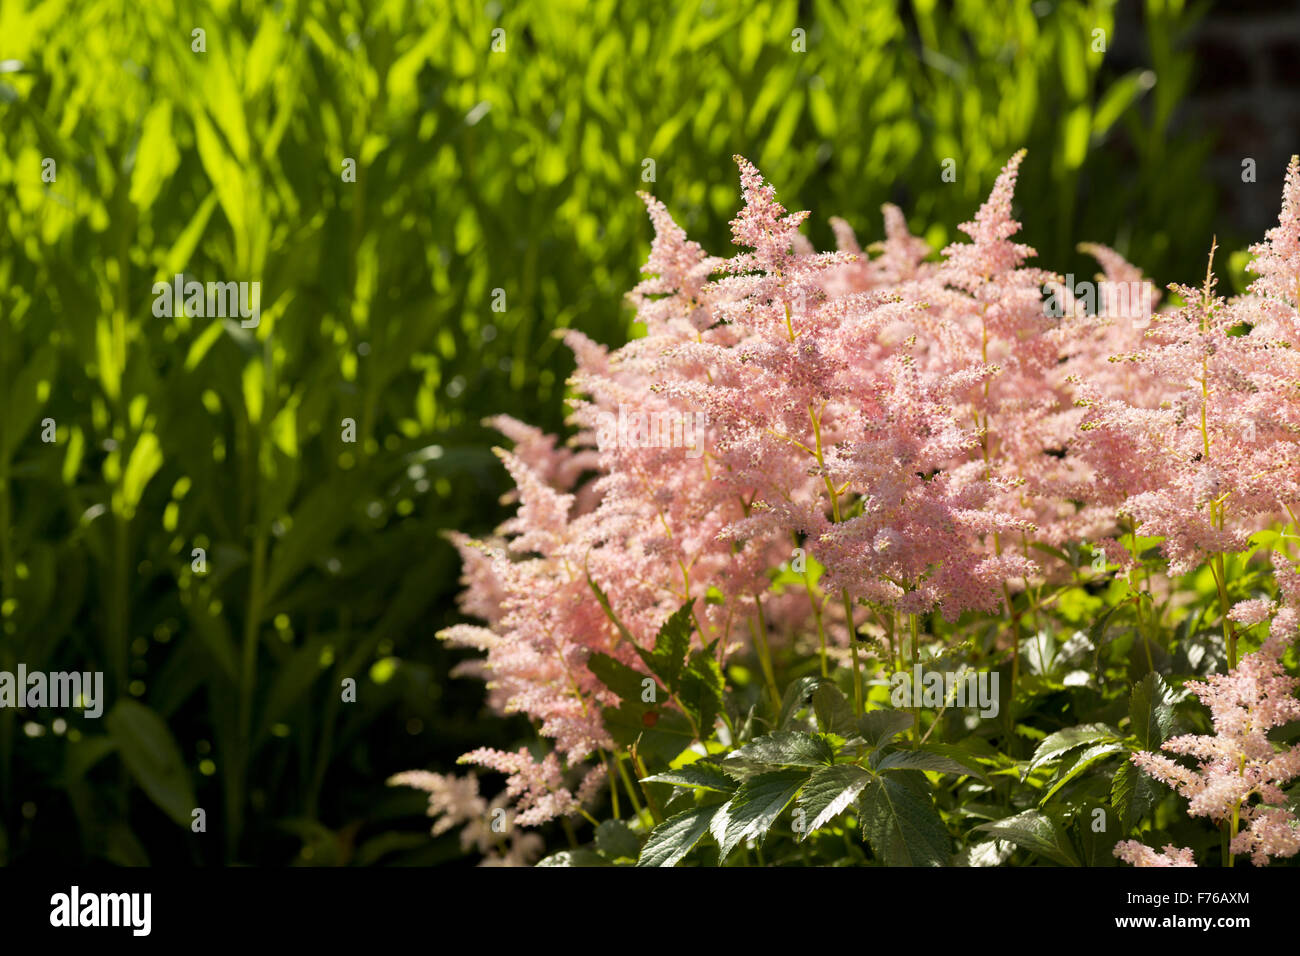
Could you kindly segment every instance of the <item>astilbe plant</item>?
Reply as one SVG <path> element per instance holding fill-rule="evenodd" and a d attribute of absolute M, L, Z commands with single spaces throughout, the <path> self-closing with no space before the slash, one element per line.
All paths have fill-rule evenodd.
<path fill-rule="evenodd" d="M 1268 739 L 1268 732 L 1300 717 L 1300 701 L 1293 694 L 1300 681 L 1284 672 L 1282 656 L 1296 633 L 1296 610 L 1300 603 L 1300 575 L 1281 557 L 1276 567 L 1287 605 L 1275 614 L 1271 602 L 1257 601 L 1239 603 L 1233 611 L 1234 619 L 1248 626 L 1271 622 L 1270 634 L 1258 651 L 1245 655 L 1232 671 L 1185 684 L 1210 711 L 1215 733 L 1211 735 L 1182 735 L 1164 742 L 1163 749 L 1172 754 L 1192 757 L 1198 764 L 1194 771 L 1168 757 L 1143 750 L 1133 755 L 1132 761 L 1150 776 L 1171 786 L 1188 801 L 1189 815 L 1207 817 L 1224 828 L 1229 865 L 1234 854 L 1248 854 L 1256 865 L 1266 865 L 1270 857 L 1290 857 L 1300 851 L 1300 822 L 1290 808 L 1283 787 L 1300 774 L 1300 745 L 1279 749 Z M 1186 862 L 1167 863 L 1135 840 L 1118 843 L 1115 853 L 1134 865 L 1190 865 Z M 1166 854 L 1181 861 L 1190 861 L 1191 851 L 1165 847 Z"/>
<path fill-rule="evenodd" d="M 515 447 L 497 452 L 516 484 L 516 514 L 484 541 L 452 534 L 464 564 L 461 610 L 485 623 L 447 628 L 444 640 L 483 653 L 458 671 L 485 679 L 494 711 L 527 715 L 546 746 L 512 753 L 475 749 L 461 761 L 504 774 L 517 825 L 529 826 L 588 812 L 607 779 L 617 808 L 617 781 L 648 772 L 642 754 L 610 730 L 607 714 L 628 696 L 610 686 L 620 674 L 642 675 L 685 717 L 698 747 L 713 737 L 718 707 L 691 697 L 738 654 L 757 656 L 770 714 L 784 708 L 773 663 L 777 641 L 815 649 L 822 679 L 851 666 L 852 714 L 864 714 L 863 653 L 893 663 L 907 622 L 915 661 L 926 617 L 976 612 L 1009 617 L 1012 687 L 1020 666 L 1020 616 L 1048 578 L 1070 576 L 1061 548 L 1084 544 L 1129 568 L 1137 563 L 1137 535 L 1159 538 L 1174 575 L 1208 562 L 1214 575 L 1232 672 L 1190 685 L 1213 712 L 1216 737 L 1178 737 L 1165 748 L 1203 760 L 1196 773 L 1155 754 L 1142 754 L 1136 763 L 1192 798 L 1192 812 L 1233 821 L 1232 849 L 1259 858 L 1294 852 L 1279 787 L 1300 769 L 1291 753 L 1275 754 L 1263 734 L 1297 708 L 1279 655 L 1295 629 L 1297 587 L 1285 554 L 1276 558 L 1283 602 L 1254 597 L 1230 606 L 1225 556 L 1246 550 L 1251 533 L 1295 516 L 1300 492 L 1300 164 L 1288 169 L 1281 222 L 1254 251 L 1258 277 L 1244 297 L 1221 299 L 1212 272 L 1198 290 L 1174 285 L 1176 302 L 1153 314 L 1143 275 L 1106 246 L 1090 246 L 1108 282 L 1141 285 L 1145 294 L 1124 308 L 1081 304 L 1056 274 L 1024 265 L 1034 250 L 1014 241 L 1013 194 L 1023 151 L 1010 160 L 960 241 L 933 258 L 894 206 L 884 207 L 886 240 L 864 253 L 846 222 L 833 220 L 839 251 L 820 254 L 798 233 L 807 213 L 789 214 L 752 164 L 737 156 L 744 206 L 730 226 L 738 252 L 727 259 L 707 254 L 653 197 L 644 197 L 655 232 L 644 280 L 628 295 L 645 334 L 612 351 L 573 330 L 562 333 L 576 360 L 567 444 L 504 415 L 490 421 Z M 419 774 L 393 778 L 429 790 L 440 828 L 486 810 L 475 785 Z M 1133 840 L 1116 851 L 1138 865 L 1189 865 L 1191 851 L 1156 853 Z M 800 588 L 772 591 L 773 568 L 799 567 L 804 557 L 816 564 Z M 1236 663 L 1236 641 L 1267 618 L 1273 634 L 1259 651 Z M 1049 290 L 1065 305 L 1060 319 L 1043 308 Z M 738 730 L 724 711 L 718 726 L 730 741 Z M 661 711 L 633 713 L 653 729 Z M 678 682 L 688 664 L 698 685 Z"/>

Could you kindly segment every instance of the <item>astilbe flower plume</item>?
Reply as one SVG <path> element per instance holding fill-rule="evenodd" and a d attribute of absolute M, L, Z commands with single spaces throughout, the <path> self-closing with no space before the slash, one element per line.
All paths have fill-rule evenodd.
<path fill-rule="evenodd" d="M 1054 274 L 1024 265 L 1034 250 L 1015 240 L 1014 189 L 1023 153 L 1008 162 L 960 241 L 933 257 L 894 206 L 884 208 L 886 239 L 864 252 L 845 222 L 833 221 L 839 251 L 819 254 L 799 232 L 807 213 L 788 213 L 754 165 L 738 157 L 743 207 L 731 224 L 735 255 L 714 257 L 686 235 L 660 201 L 643 195 L 655 233 L 643 279 L 628 295 L 646 334 L 611 349 L 571 329 L 561 334 L 575 356 L 567 443 L 504 415 L 488 421 L 514 444 L 498 454 L 514 481 L 515 514 L 487 539 L 450 535 L 463 560 L 461 611 L 484 624 L 451 626 L 441 637 L 483 655 L 456 670 L 486 680 L 493 711 L 526 714 L 550 749 L 540 762 L 528 751 L 473 750 L 461 760 L 507 775 L 506 794 L 524 827 L 577 812 L 599 789 L 614 743 L 603 724 L 602 708 L 619 700 L 586 666 L 596 652 L 645 673 L 637 648 L 652 649 L 661 624 L 686 603 L 693 612 L 692 649 L 712 647 L 720 663 L 747 647 L 758 652 L 772 691 L 768 642 L 816 630 L 831 659 L 846 658 L 869 605 L 889 615 L 994 611 L 1041 571 L 1028 546 L 1090 540 L 1113 558 L 1124 550 L 1112 539 L 1123 519 L 1164 540 L 1174 571 L 1243 547 L 1250 531 L 1296 503 L 1300 373 L 1296 275 L 1300 275 L 1300 169 L 1292 163 L 1281 222 L 1256 251 L 1259 277 L 1247 296 L 1225 302 L 1210 277 L 1201 289 L 1174 288 L 1183 303 L 1150 317 L 1098 305 L 1090 316 Z M 1260 806 L 1243 803 L 1251 852 L 1275 852 L 1284 834 L 1268 789 Z M 1232 614 L 1240 627 L 1268 624 L 1279 640 L 1295 631 L 1294 597 L 1277 605 L 1243 603 Z M 825 568 L 816 584 L 774 595 L 769 577 L 800 548 Z M 1089 247 L 1112 282 L 1146 281 L 1112 249 Z M 1048 315 L 1041 294 L 1060 289 L 1066 316 Z M 1272 666 L 1257 657 L 1241 676 Z M 614 626 L 592 585 L 607 595 Z"/>
<path fill-rule="evenodd" d="M 1174 573 L 1186 572 L 1214 555 L 1243 551 L 1252 532 L 1268 527 L 1281 514 L 1295 522 L 1300 489 L 1300 317 L 1296 307 L 1300 257 L 1300 162 L 1293 158 L 1287 173 L 1280 224 L 1269 231 L 1265 242 L 1253 247 L 1255 279 L 1246 295 L 1226 300 L 1217 294 L 1212 268 L 1201 287 L 1169 286 L 1184 304 L 1155 314 L 1141 341 L 1112 355 L 1111 361 L 1132 367 L 1145 384 L 1135 389 L 1116 388 L 1114 382 L 1094 376 L 1079 385 L 1079 402 L 1087 408 L 1075 446 L 1095 470 L 1093 499 L 1115 502 L 1117 509 L 1134 518 L 1141 533 L 1159 537 Z"/>
<path fill-rule="evenodd" d="M 606 616 L 589 584 L 599 585 L 637 645 L 648 649 L 665 618 L 687 601 L 695 606 L 697 647 L 715 643 L 720 661 L 750 642 L 825 621 L 832 647 L 850 644 L 849 620 L 865 600 L 906 613 L 997 608 L 1007 582 L 1034 573 L 1026 557 L 990 547 L 995 537 L 1033 531 L 1012 466 L 993 464 L 983 440 L 990 411 L 1005 427 L 998 454 L 1057 441 L 1027 438 L 1030 414 L 1052 398 L 1032 390 L 1030 370 L 1052 362 L 1034 295 L 1043 275 L 1019 267 L 1028 250 L 1009 241 L 1017 226 L 1009 214 L 1017 157 L 967 230 L 974 242 L 949 248 L 942 263 L 926 263 L 926 244 L 908 233 L 901 212 L 886 207 L 886 240 L 877 259 L 866 259 L 842 225 L 838 253 L 814 253 L 798 233 L 807 213 L 788 214 L 755 167 L 738 157 L 744 203 L 731 228 L 739 252 L 727 259 L 710 256 L 681 230 L 661 202 L 644 196 L 656 232 L 643 280 L 629 296 L 647 333 L 612 351 L 571 330 L 563 335 L 577 358 L 571 419 L 576 431 L 567 446 L 507 416 L 489 421 L 515 442 L 514 452 L 498 452 L 516 484 L 517 513 L 487 540 L 450 536 L 465 561 L 461 609 L 486 625 L 456 625 L 441 634 L 448 642 L 486 654 L 457 670 L 485 678 L 494 710 L 526 713 L 555 750 L 539 765 L 529 754 L 476 750 L 462 759 L 506 774 L 524 826 L 576 811 L 578 803 L 567 774 L 614 746 L 601 722 L 601 707 L 618 701 L 585 666 L 589 654 L 599 651 L 642 671 L 645 667 Z M 769 570 L 789 558 L 798 545 L 826 567 L 820 595 L 768 595 Z M 695 451 L 650 439 L 644 421 L 699 421 Z M 979 345 L 983 327 L 1004 373 Z M 630 432 L 618 425 L 630 415 L 640 423 Z"/>
<path fill-rule="evenodd" d="M 1300 822 L 1290 810 L 1282 787 L 1300 774 L 1300 745 L 1279 750 L 1267 737 L 1268 731 L 1300 717 L 1300 700 L 1292 694 L 1300 681 L 1284 672 L 1282 657 L 1288 641 L 1272 634 L 1258 651 L 1247 655 L 1228 674 L 1212 674 L 1204 681 L 1191 681 L 1186 685 L 1210 711 L 1214 729 L 1213 735 L 1184 735 L 1167 740 L 1162 747 L 1167 753 L 1192 757 L 1198 764 L 1193 770 L 1166 756 L 1143 751 L 1132 755 L 1133 763 L 1154 778 L 1168 784 L 1189 801 L 1188 812 L 1231 827 L 1230 853 L 1250 855 L 1254 865 L 1266 865 L 1270 857 L 1288 857 L 1300 852 Z M 1116 847 L 1116 854 L 1137 865 L 1135 855 L 1143 851 Z"/>
<path fill-rule="evenodd" d="M 1158 852 L 1135 840 L 1126 840 L 1116 844 L 1115 855 L 1125 862 L 1137 867 L 1195 867 L 1192 850 L 1184 848 L 1178 848 L 1172 845 L 1165 845 L 1163 852 Z"/>

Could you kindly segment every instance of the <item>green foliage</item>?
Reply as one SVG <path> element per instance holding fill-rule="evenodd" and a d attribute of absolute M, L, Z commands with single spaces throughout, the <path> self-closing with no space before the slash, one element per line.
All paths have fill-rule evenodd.
<path fill-rule="evenodd" d="M 452 760 L 482 739 L 479 691 L 447 680 L 453 658 L 428 638 L 453 617 L 458 562 L 439 532 L 493 527 L 502 483 L 482 418 L 527 405 L 531 423 L 555 431 L 570 362 L 553 331 L 573 326 L 604 342 L 626 337 L 625 294 L 651 234 L 635 190 L 659 194 L 716 252 L 737 199 L 730 154 L 754 158 L 792 207 L 813 209 L 812 238 L 828 247 L 827 214 L 850 212 L 863 239 L 879 235 L 878 205 L 898 201 L 937 245 L 952 237 L 1010 153 L 1024 145 L 1044 161 L 1026 168 L 1018 201 L 1052 213 L 1028 218 L 1026 235 L 1052 267 L 1091 271 L 1068 243 L 1078 234 L 1113 243 L 1161 279 L 1195 276 L 1212 203 L 1199 176 L 1203 148 L 1169 136 L 1169 117 L 1188 83 L 1182 4 L 1148 3 L 1150 69 L 1116 73 L 1092 47 L 1093 30 L 1114 28 L 1108 0 L 1039 9 L 1024 0 L 936 4 L 542 2 L 477 5 L 349 0 L 175 5 L 150 0 L 18 1 L 0 10 L 0 543 L 0 669 L 104 670 L 112 716 L 102 723 L 68 714 L 67 733 L 26 736 L 13 709 L 0 710 L 0 854 L 11 860 L 357 863 L 438 861 L 459 853 L 451 835 L 429 847 L 392 827 L 420 827 L 421 797 L 377 786 L 388 772 Z M 677 630 L 645 661 L 670 700 L 643 705 L 639 673 L 610 659 L 598 673 L 623 701 L 606 715 L 615 739 L 665 767 L 720 718 L 740 735 L 745 701 L 726 700 L 712 648 L 687 653 Z M 153 312 L 154 285 L 180 274 L 198 281 L 260 282 L 261 321 Z M 847 705 L 814 680 L 797 691 L 790 719 L 812 700 L 822 748 L 858 735 L 880 749 L 907 728 L 908 716 L 873 711 L 854 732 Z M 912 788 L 880 783 L 870 819 L 888 823 L 893 800 Z M 1129 217 L 1146 225 L 1129 249 L 1113 229 Z M 701 810 L 663 859 L 713 822 Z M 192 808 L 205 808 L 213 839 L 189 830 Z M 356 703 L 341 700 L 343 680 L 357 681 Z M 501 744 L 516 742 L 526 728 L 503 726 Z M 569 852 L 568 865 L 614 857 Z M 750 822 L 769 822 L 777 791 Z M 876 838 L 891 847 L 898 833 L 880 823 Z M 791 729 L 752 710 L 767 730 Z M 40 828 L 21 814 L 35 801 Z"/>

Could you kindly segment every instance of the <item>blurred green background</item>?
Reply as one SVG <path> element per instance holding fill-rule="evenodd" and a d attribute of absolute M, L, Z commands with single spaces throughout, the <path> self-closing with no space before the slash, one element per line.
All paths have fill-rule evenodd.
<path fill-rule="evenodd" d="M 505 481 L 481 418 L 501 411 L 556 430 L 571 361 L 551 331 L 570 326 L 613 344 L 631 331 L 622 295 L 637 279 L 652 233 L 635 191 L 652 190 L 711 252 L 724 252 L 739 193 L 732 153 L 754 159 L 791 209 L 810 208 L 812 241 L 830 247 L 829 215 L 848 218 L 864 243 L 881 237 L 879 204 L 893 200 L 937 247 L 969 218 L 1014 149 L 1029 147 L 1017 201 L 1025 232 L 1048 268 L 1092 274 L 1075 241 L 1111 242 L 1163 281 L 1202 275 L 1214 200 L 1200 176 L 1206 147 L 1170 127 L 1193 70 L 1180 44 L 1195 17 L 1175 1 L 1141 3 L 1142 36 L 1116 36 L 1111 2 L 720 2 L 353 0 L 206 3 L 159 0 L 3 0 L 0 28 L 0 670 L 104 670 L 109 700 L 104 720 L 48 710 L 0 709 L 0 861 L 178 864 L 425 864 L 458 858 L 456 836 L 429 839 L 421 794 L 383 786 L 395 770 L 448 767 L 476 745 L 519 746 L 530 728 L 485 715 L 481 684 L 447 677 L 456 660 L 432 636 L 455 619 L 458 563 L 440 530 L 488 531 L 502 518 Z M 200 281 L 260 281 L 261 324 L 153 314 L 153 283 L 179 273 Z M 207 832 L 191 832 L 192 807 L 205 809 Z M 357 702 L 341 701 L 341 682 L 357 681 Z M 191 570 L 195 547 L 206 552 L 206 574 Z"/>

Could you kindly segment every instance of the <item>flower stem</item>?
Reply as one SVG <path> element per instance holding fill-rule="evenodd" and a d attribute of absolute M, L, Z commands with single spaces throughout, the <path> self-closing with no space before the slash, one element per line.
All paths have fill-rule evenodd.
<path fill-rule="evenodd" d="M 915 668 L 919 666 L 919 624 L 917 614 L 909 614 L 910 624 L 912 657 L 914 668 L 914 673 L 918 673 Z M 914 736 L 914 748 L 919 748 L 921 740 L 921 712 L 918 689 L 914 687 L 913 692 Z"/>

